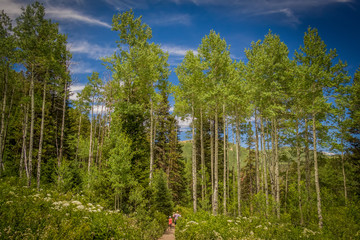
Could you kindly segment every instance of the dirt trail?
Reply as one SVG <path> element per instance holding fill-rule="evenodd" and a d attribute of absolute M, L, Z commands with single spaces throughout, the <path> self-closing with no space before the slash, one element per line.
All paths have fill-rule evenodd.
<path fill-rule="evenodd" d="M 173 225 L 170 230 L 168 228 L 161 238 L 157 239 L 160 240 L 175 240 L 175 228 Z"/>

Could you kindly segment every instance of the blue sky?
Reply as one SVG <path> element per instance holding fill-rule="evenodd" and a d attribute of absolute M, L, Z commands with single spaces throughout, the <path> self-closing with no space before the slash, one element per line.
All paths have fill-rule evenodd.
<path fill-rule="evenodd" d="M 47 17 L 59 23 L 61 32 L 68 34 L 69 49 L 73 54 L 71 70 L 73 78 L 73 84 L 72 88 L 74 92 L 82 89 L 92 71 L 98 71 L 103 78 L 109 76 L 99 58 L 113 54 L 116 48 L 117 33 L 111 31 L 111 23 L 113 15 L 132 8 L 136 16 L 143 15 L 143 22 L 152 27 L 153 35 L 152 41 L 161 45 L 164 50 L 169 52 L 169 63 L 172 70 L 181 62 L 187 49 L 196 50 L 204 36 L 212 29 L 219 33 L 231 47 L 231 58 L 245 60 L 244 48 L 249 48 L 252 41 L 256 41 L 264 37 L 270 29 L 280 36 L 281 40 L 287 44 L 291 57 L 296 49 L 302 44 L 304 32 L 310 26 L 318 29 L 320 35 L 330 49 L 336 48 L 340 59 L 348 62 L 348 70 L 352 76 L 360 64 L 360 2 L 355 0 L 254 0 L 250 1 L 240 0 L 140 0 L 136 1 L 128 0 L 45 0 L 41 1 L 46 8 Z M 20 7 L 33 2 L 26 0 L 0 0 L 0 9 L 4 9 L 6 13 L 14 19 L 21 13 Z M 178 81 L 174 72 L 170 75 L 170 81 L 177 85 Z"/>

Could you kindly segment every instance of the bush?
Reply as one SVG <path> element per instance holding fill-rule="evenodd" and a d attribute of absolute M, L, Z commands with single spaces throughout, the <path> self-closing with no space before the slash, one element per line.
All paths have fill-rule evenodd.
<path fill-rule="evenodd" d="M 69 192 L 65 194 L 57 191 L 46 190 L 36 191 L 35 189 L 13 184 L 14 179 L 3 179 L 0 183 L 0 239 L 108 239 L 112 238 L 117 239 L 157 239 L 162 233 L 165 227 L 163 221 L 166 220 L 166 216 L 157 214 L 153 216 L 149 216 L 146 222 L 141 221 L 141 218 L 137 216 L 126 216 L 118 211 L 107 210 L 100 205 L 87 202 L 83 196 Z M 148 216 L 146 212 L 142 214 Z"/>

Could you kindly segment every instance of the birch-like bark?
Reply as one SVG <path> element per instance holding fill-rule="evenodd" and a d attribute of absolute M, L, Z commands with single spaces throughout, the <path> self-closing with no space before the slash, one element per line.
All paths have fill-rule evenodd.
<path fill-rule="evenodd" d="M 0 140 L 0 149 L 2 149 L 3 144 L 5 144 L 3 140 L 4 136 L 5 122 L 6 101 L 7 101 L 7 92 L 8 74 L 8 68 L 7 68 L 4 73 L 5 77 L 4 89 L 3 96 L 3 101 L 1 113 L 1 121 Z M 0 177 L 2 172 L 3 166 L 3 160 L 2 151 L 0 154 Z"/>
<path fill-rule="evenodd" d="M 211 191 L 212 207 L 214 204 L 214 185 L 214 124 L 213 120 L 210 120 L 210 150 L 211 172 Z"/>
<path fill-rule="evenodd" d="M 63 156 L 63 146 L 64 138 L 65 120 L 66 107 L 67 91 L 67 81 L 65 78 L 64 94 L 62 112 L 62 122 L 60 140 L 60 147 L 58 161 L 58 171 L 61 167 L 61 164 Z M 60 171 L 59 171 L 58 178 L 58 183 L 60 183 L 61 178 Z"/>
<path fill-rule="evenodd" d="M 28 107 L 26 103 L 25 110 L 25 114 L 24 118 L 23 127 L 22 152 L 22 156 L 20 161 L 23 162 L 27 179 L 28 179 L 29 175 L 28 162 L 26 151 L 27 152 L 26 146 L 28 127 Z M 23 172 L 21 164 L 20 165 L 20 179 L 22 176 L 22 172 Z"/>
<path fill-rule="evenodd" d="M 347 194 L 347 189 L 346 178 L 344 162 L 345 161 L 344 156 L 344 152 L 342 149 L 341 154 L 342 170 L 343 177 L 344 193 L 345 204 L 347 204 L 347 199 L 348 201 Z M 344 146 L 343 139 L 342 137 L 341 142 L 342 146 Z"/>
<path fill-rule="evenodd" d="M 216 107 L 215 114 L 215 125 L 214 129 L 215 133 L 214 156 L 214 186 L 213 205 L 213 215 L 215 215 L 216 216 L 218 212 L 218 114 L 217 109 Z"/>
<path fill-rule="evenodd" d="M 269 202 L 268 189 L 267 170 L 267 155 L 265 145 L 265 135 L 263 119 L 261 116 L 260 120 L 261 126 L 261 137 L 262 141 L 263 159 L 263 168 L 264 182 L 266 201 L 266 211 L 265 213 L 267 217 L 268 215 Z"/>
<path fill-rule="evenodd" d="M 99 118 L 99 122 L 98 126 L 99 124 L 98 138 L 97 145 L 96 160 L 98 164 L 98 168 L 100 169 L 101 167 L 101 163 L 99 158 L 100 150 L 101 136 L 102 126 L 103 110 L 104 106 L 102 103 L 101 112 Z"/>
<path fill-rule="evenodd" d="M 274 123 L 274 131 L 275 131 L 274 135 L 275 139 L 275 177 L 276 195 L 276 210 L 277 218 L 280 219 L 280 192 L 279 173 L 279 163 L 278 144 L 278 134 L 277 121 L 275 118 Z"/>
<path fill-rule="evenodd" d="M 42 152 L 43 138 L 44 125 L 45 111 L 46 93 L 46 89 L 47 83 L 46 85 L 46 80 L 44 80 L 43 93 L 42 111 L 41 120 L 40 136 L 39 145 L 38 155 L 37 170 L 37 188 L 38 192 L 40 189 L 40 185 L 41 169 Z M 46 76 L 48 75 L 47 73 Z"/>
<path fill-rule="evenodd" d="M 92 138 L 93 130 L 93 121 L 94 123 L 93 116 L 93 111 L 94 99 L 94 95 L 92 100 L 91 107 L 91 112 L 90 119 L 91 117 L 90 128 L 90 136 L 89 141 L 90 139 L 89 147 L 89 151 L 88 168 L 88 174 L 90 175 L 91 168 L 92 154 L 92 140 L 93 136 Z"/>
<path fill-rule="evenodd" d="M 226 119 L 225 108 L 225 104 L 223 104 L 223 209 L 224 215 L 228 214 L 227 213 L 227 196 L 226 191 L 227 187 L 226 183 L 227 177 L 226 179 L 227 171 L 227 167 L 226 148 L 226 137 L 227 139 L 226 132 Z"/>
<path fill-rule="evenodd" d="M 241 192 L 242 188 L 241 183 L 241 172 L 240 145 L 241 138 L 240 133 L 240 126 L 239 121 L 237 116 L 236 119 L 236 158 L 237 176 L 237 198 L 238 212 L 238 216 L 241 216 Z"/>
<path fill-rule="evenodd" d="M 151 97 L 150 99 L 150 167 L 149 180 L 149 184 L 153 183 L 152 182 L 153 176 L 153 170 L 154 156 L 154 152 L 153 147 L 154 149 L 153 138 L 153 130 L 154 126 L 153 117 L 153 103 Z"/>
<path fill-rule="evenodd" d="M 196 149 L 195 130 L 195 126 L 194 107 L 192 103 L 192 178 L 193 202 L 193 208 L 194 214 L 197 210 L 197 179 L 196 172 L 197 174 L 196 167 Z"/>
<path fill-rule="evenodd" d="M 317 198 L 317 202 L 318 220 L 319 221 L 318 224 L 320 229 L 322 229 L 323 225 L 323 221 L 321 205 L 321 201 L 320 188 L 318 170 L 317 151 L 317 147 L 316 128 L 316 114 L 314 113 L 312 114 L 313 128 L 313 139 L 314 155 L 314 159 L 315 181 L 315 185 Z"/>
<path fill-rule="evenodd" d="M 258 135 L 257 118 L 257 111 L 255 107 L 255 120 L 254 124 L 255 130 L 255 147 L 256 145 L 255 152 L 255 159 L 256 177 L 256 192 L 257 194 L 260 190 L 260 184 L 259 167 L 259 146 L 258 141 L 259 143 Z"/>
<path fill-rule="evenodd" d="M 35 112 L 34 93 L 34 68 L 32 65 L 31 76 L 30 92 L 31 96 L 31 113 L 30 132 L 29 146 L 28 163 L 28 178 L 27 185 L 29 186 L 31 185 L 32 171 L 32 153 L 33 149 L 34 131 Z"/>
<path fill-rule="evenodd" d="M 301 168 L 300 161 L 300 150 L 299 131 L 299 122 L 297 119 L 296 124 L 296 142 L 297 160 L 297 172 L 298 194 L 299 207 L 300 219 L 300 224 L 302 227 L 304 223 L 303 216 L 302 206 L 301 189 L 301 173 L 300 166 Z"/>
<path fill-rule="evenodd" d="M 308 127 L 307 120 L 305 117 L 305 175 L 306 181 L 307 197 L 307 201 L 310 202 L 311 196 L 311 174 L 310 159 L 309 142 L 310 142 L 309 137 L 309 132 Z"/>
<path fill-rule="evenodd" d="M 202 202 L 204 202 L 205 198 L 205 153 L 204 148 L 203 131 L 203 116 L 202 109 L 200 109 L 200 135 L 201 159 L 201 170 L 202 184 L 201 182 L 202 190 L 201 188 L 202 196 Z"/>

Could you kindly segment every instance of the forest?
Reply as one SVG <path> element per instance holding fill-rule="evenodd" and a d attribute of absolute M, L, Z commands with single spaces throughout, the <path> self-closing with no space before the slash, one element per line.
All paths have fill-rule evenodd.
<path fill-rule="evenodd" d="M 36 2 L 24 8 L 18 18 L 12 19 L 2 10 L 0 20 L 0 80 L 0 239 L 159 239 L 168 226 L 168 217 L 178 210 L 181 214 L 175 229 L 175 238 L 183 239 L 360 239 L 360 68 L 351 76 L 346 62 L 341 60 L 335 49 L 328 49 L 316 28 L 309 27 L 304 34 L 302 45 L 292 54 L 278 35 L 269 30 L 262 40 L 250 43 L 245 51 L 246 61 L 231 59 L 230 47 L 221 35 L 213 30 L 203 37 L 197 51 L 188 51 L 183 60 L 175 69 L 179 84 L 175 85 L 169 81 L 170 69 L 167 52 L 151 40 L 153 31 L 140 17 L 136 18 L 132 10 L 113 15 L 112 30 L 118 34 L 117 51 L 101 60 L 108 70 L 107 74 L 95 72 L 89 75 L 84 89 L 76 95 L 76 100 L 70 100 L 73 81 L 70 69 L 72 58 L 66 34 L 60 32 L 58 23 L 46 17 L 46 10 L 42 4 Z M 189 140 L 181 142 L 179 121 L 190 120 Z M 170 102 L 170 96 L 175 99 L 174 109 Z"/>

